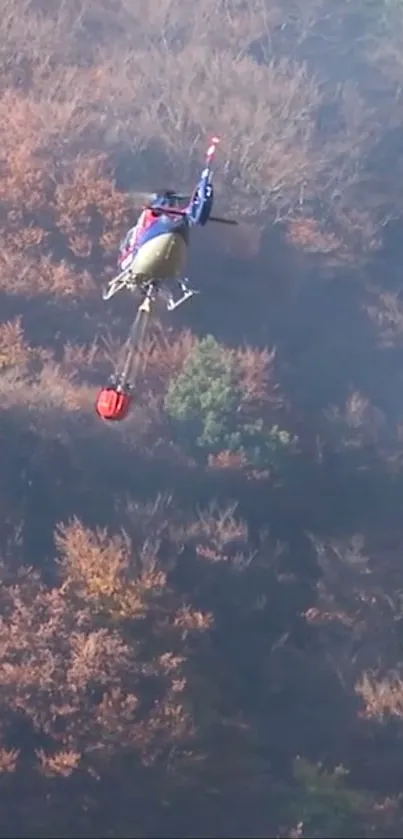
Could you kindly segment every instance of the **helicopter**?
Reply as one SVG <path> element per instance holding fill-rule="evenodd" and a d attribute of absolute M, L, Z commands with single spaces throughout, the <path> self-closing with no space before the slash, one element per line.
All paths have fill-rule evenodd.
<path fill-rule="evenodd" d="M 229 225 L 236 225 L 238 221 L 211 215 L 214 198 L 211 167 L 220 139 L 215 135 L 211 140 L 206 153 L 205 163 L 198 182 L 191 196 L 183 195 L 173 190 L 163 190 L 154 194 L 149 204 L 144 207 L 135 226 L 130 229 L 120 244 L 118 262 L 120 273 L 107 284 L 103 291 L 102 296 L 105 302 L 124 289 L 134 292 L 139 291 L 148 309 L 159 291 L 166 298 L 168 311 L 172 311 L 199 292 L 189 287 L 189 279 L 185 275 L 191 227 L 204 227 L 208 221 Z M 178 286 L 180 294 L 179 298 L 175 298 L 168 285 L 173 281 Z"/>
<path fill-rule="evenodd" d="M 136 225 L 129 230 L 120 245 L 118 260 L 119 274 L 106 285 L 102 294 L 103 300 L 108 300 L 124 289 L 134 292 L 140 292 L 141 299 L 131 331 L 124 347 L 122 360 L 106 387 L 102 388 L 98 394 L 95 407 L 97 415 L 107 421 L 123 420 L 128 414 L 134 398 L 134 384 L 131 380 L 135 355 L 140 350 L 157 295 L 165 296 L 168 312 L 172 311 L 199 292 L 189 286 L 189 280 L 185 275 L 191 227 L 203 227 L 210 221 L 228 225 L 236 225 L 238 221 L 212 215 L 214 196 L 212 180 L 212 164 L 220 138 L 215 136 L 211 140 L 206 153 L 204 167 L 192 195 L 183 195 L 173 190 L 163 190 L 155 194 L 150 203 L 143 208 Z M 180 296 L 176 298 L 170 288 L 172 281 L 178 286 Z"/>

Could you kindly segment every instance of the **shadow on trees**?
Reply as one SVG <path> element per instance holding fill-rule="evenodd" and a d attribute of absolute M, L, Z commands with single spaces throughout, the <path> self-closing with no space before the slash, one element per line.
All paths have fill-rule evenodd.
<path fill-rule="evenodd" d="M 315 579 L 317 571 L 307 533 L 326 535 L 356 531 L 370 523 L 399 521 L 402 480 L 399 476 L 390 476 L 378 455 L 364 451 L 328 454 L 320 465 L 309 462 L 303 457 L 293 457 L 289 472 L 281 481 L 249 479 L 239 471 L 184 467 L 137 450 L 134 443 L 129 450 L 124 438 L 87 415 L 67 419 L 62 411 L 45 424 L 24 410 L 13 409 L 3 414 L 0 425 L 2 460 L 1 492 L 13 514 L 13 522 L 23 521 L 26 562 L 52 567 L 54 554 L 53 533 L 57 522 L 76 516 L 88 527 L 103 526 L 113 529 L 129 526 L 124 513 L 124 499 L 147 503 L 160 494 L 173 494 L 180 508 L 193 514 L 211 504 L 212 499 L 223 508 L 230 503 L 237 502 L 237 514 L 248 523 L 251 551 L 259 548 L 262 531 L 269 529 L 272 538 L 288 545 L 285 565 L 299 576 Z"/>

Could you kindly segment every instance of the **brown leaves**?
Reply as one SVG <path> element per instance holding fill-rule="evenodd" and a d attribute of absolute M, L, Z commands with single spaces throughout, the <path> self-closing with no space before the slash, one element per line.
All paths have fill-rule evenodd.
<path fill-rule="evenodd" d="M 19 236 L 15 235 L 13 237 L 7 236 L 7 243 L 4 237 L 0 237 L 0 286 L 2 291 L 10 295 L 24 295 L 28 300 L 40 295 L 53 295 L 58 298 L 75 297 L 82 297 L 91 293 L 95 287 L 92 279 L 88 273 L 78 273 L 65 262 L 53 262 L 49 256 L 24 253 L 22 246 L 24 241 L 24 236 L 21 243 Z"/>
<path fill-rule="evenodd" d="M 26 341 L 20 317 L 13 321 L 4 323 L 0 327 L 0 370 L 4 371 L 9 368 L 16 368 L 21 375 L 27 368 L 32 356 L 36 354 L 29 346 Z"/>
<path fill-rule="evenodd" d="M 60 527 L 56 537 L 56 543 L 60 552 L 67 588 L 72 588 L 81 596 L 86 598 L 97 608 L 124 609 L 128 608 L 129 591 L 126 586 L 126 574 L 130 561 L 130 546 L 126 537 L 109 537 L 106 531 L 99 530 L 94 533 L 82 527 L 77 519 L 66 527 Z M 141 616 L 143 609 L 140 598 L 136 598 L 135 593 L 131 589 L 133 614 Z"/>
<path fill-rule="evenodd" d="M 53 754 L 47 754 L 42 750 L 37 751 L 37 757 L 39 761 L 39 767 L 42 774 L 49 778 L 62 777 L 67 778 L 79 767 L 81 756 L 78 752 L 63 750 Z"/>
<path fill-rule="evenodd" d="M 80 685 L 82 689 L 89 686 L 93 683 L 102 684 L 109 687 L 113 685 L 116 680 L 119 685 L 119 676 L 125 668 L 129 668 L 130 658 L 130 651 L 128 647 L 120 638 L 104 629 L 98 629 L 85 634 L 81 632 L 74 632 L 71 637 L 70 665 L 68 672 L 68 681 L 71 686 Z"/>
<path fill-rule="evenodd" d="M 0 269 L 3 288 L 14 293 L 24 292 L 30 296 L 43 292 L 63 296 L 67 295 L 82 296 L 95 288 L 84 274 L 80 276 L 62 257 L 91 260 L 95 249 L 109 253 L 115 248 L 124 228 L 131 221 L 128 199 L 116 190 L 106 170 L 106 159 L 104 155 L 78 157 L 73 166 L 67 161 L 56 160 L 46 143 L 46 121 L 40 104 L 32 102 L 22 96 L 6 92 L 0 99 L 0 163 L 2 170 L 0 195 L 5 211 L 5 221 L 0 250 Z M 58 261 L 53 254 L 55 236 L 57 240 Z"/>
<path fill-rule="evenodd" d="M 130 727 L 138 701 L 126 686 L 130 682 L 133 689 L 134 665 L 133 651 L 116 632 L 103 628 L 92 627 L 88 610 L 67 599 L 63 589 L 47 592 L 32 573 L 23 584 L 8 589 L 11 607 L 7 621 L 3 619 L 0 624 L 0 676 L 1 680 L 0 707 L 2 714 L 17 710 L 31 720 L 36 729 L 47 733 L 58 748 L 50 754 L 41 751 L 38 755 L 43 772 L 48 775 L 69 775 L 78 765 L 81 752 L 98 742 L 103 743 L 105 732 L 105 748 L 120 748 L 119 731 L 126 731 L 125 739 L 130 738 Z"/>
<path fill-rule="evenodd" d="M 11 774 L 15 772 L 17 768 L 17 764 L 19 755 L 19 751 L 15 749 L 10 749 L 0 748 L 0 774 Z"/>
<path fill-rule="evenodd" d="M 261 412 L 264 404 L 268 402 L 274 404 L 280 402 L 280 397 L 275 379 L 275 370 L 274 365 L 276 354 L 275 350 L 254 350 L 250 346 L 236 352 L 237 367 L 239 372 L 240 384 L 243 396 L 243 402 L 245 407 L 258 407 Z"/>
<path fill-rule="evenodd" d="M 191 351 L 197 344 L 197 339 L 189 330 L 185 330 L 175 335 L 170 334 L 160 326 L 146 342 L 144 350 L 144 370 L 145 382 L 155 390 L 164 393 L 168 385 L 170 378 L 178 374 Z"/>
<path fill-rule="evenodd" d="M 340 435 L 339 446 L 344 449 L 348 447 L 353 448 L 368 446 L 381 445 L 384 439 L 390 436 L 390 430 L 386 431 L 386 418 L 382 411 L 370 401 L 367 396 L 357 391 L 353 391 L 348 397 L 342 407 L 331 406 L 326 410 L 325 415 L 330 427 Z M 336 439 L 332 445 L 336 448 Z"/>
<path fill-rule="evenodd" d="M 88 234 L 84 233 L 73 233 L 69 237 L 69 246 L 74 255 L 81 258 L 88 258 L 91 256 L 93 249 L 93 242 L 91 238 Z"/>
<path fill-rule="evenodd" d="M 161 597 L 166 588 L 166 574 L 156 566 L 152 556 L 148 554 L 149 547 L 146 542 L 137 556 L 126 535 L 109 537 L 106 531 L 98 530 L 94 533 L 82 527 L 78 520 L 74 520 L 70 525 L 60 527 L 56 536 L 56 540 L 61 556 L 61 562 L 65 579 L 64 588 L 68 591 L 73 591 L 92 605 L 93 609 L 102 611 L 117 619 L 137 619 L 144 618 L 148 611 L 150 602 Z"/>
<path fill-rule="evenodd" d="M 221 452 L 216 455 L 209 455 L 208 464 L 213 468 L 235 470 L 240 469 L 247 464 L 247 457 L 242 453 L 236 453 L 226 450 Z"/>
<path fill-rule="evenodd" d="M 380 347 L 387 348 L 393 348 L 401 346 L 403 334 L 403 309 L 401 298 L 400 291 L 385 290 L 381 287 L 377 288 L 370 289 L 370 295 L 369 302 L 365 307 L 371 321 L 373 322 L 378 333 L 378 340 Z"/>
<path fill-rule="evenodd" d="M 69 526 L 60 526 L 56 538 L 56 543 L 61 555 L 63 564 L 67 579 L 73 582 L 83 582 L 91 595 L 92 591 L 97 592 L 99 588 L 107 594 L 113 594 L 116 589 L 119 574 L 127 567 L 128 559 L 128 541 L 117 537 L 111 539 L 105 530 L 99 530 L 95 533 L 84 528 L 76 518 Z"/>
<path fill-rule="evenodd" d="M 2 128 L 2 138 L 1 153 L 6 154 L 12 151 L 20 150 L 27 141 L 27 138 L 39 137 L 41 126 L 41 120 L 35 103 L 19 93 L 9 90 L 4 90 L 0 98 L 0 124 Z"/>
<path fill-rule="evenodd" d="M 289 222 L 287 230 L 287 236 L 290 242 L 295 245 L 314 253 L 318 253 L 329 254 L 339 250 L 342 244 L 333 233 L 328 233 L 323 231 L 319 222 L 313 218 L 303 218 Z"/>
<path fill-rule="evenodd" d="M 52 745 L 36 751 L 40 772 L 46 777 L 68 777 L 81 766 L 98 775 L 107 760 L 124 749 L 134 750 L 145 763 L 151 763 L 173 746 L 186 747 L 195 733 L 191 709 L 191 682 L 188 678 L 188 668 L 195 638 L 212 629 L 214 614 L 194 607 L 169 585 L 166 573 L 155 558 L 152 563 L 146 541 L 139 545 L 139 554 L 148 557 L 148 566 L 133 554 L 133 548 L 126 535 L 110 536 L 103 530 L 91 531 L 75 520 L 57 529 L 56 540 L 60 555 L 61 585 L 50 590 L 42 584 L 38 575 L 30 572 L 14 584 L 2 582 L 2 617 L 0 621 L 0 714 L 16 710 L 30 720 L 35 730 L 46 734 Z M 4 755 L 5 771 L 11 771 L 18 756 L 17 751 Z M 146 623 L 135 621 L 139 616 L 147 616 Z"/>
<path fill-rule="evenodd" d="M 21 95 L 5 91 L 0 98 L 0 160 L 3 172 L 1 183 L 0 196 L 9 210 L 22 209 L 25 213 L 48 209 L 48 204 L 51 197 L 53 182 L 53 170 L 52 159 L 48 156 L 47 165 L 37 155 L 42 139 L 42 121 L 37 106 Z"/>
<path fill-rule="evenodd" d="M 193 540 L 198 554 L 207 560 L 213 562 L 227 560 L 229 556 L 234 554 L 234 545 L 237 552 L 243 548 L 247 549 L 248 530 L 247 525 L 236 516 L 236 504 L 221 509 L 217 504 L 213 503 L 206 511 L 201 511 L 198 520 L 189 527 L 189 538 Z"/>
<path fill-rule="evenodd" d="M 203 632 L 209 630 L 213 625 L 214 619 L 212 613 L 204 613 L 198 610 L 194 610 L 187 606 L 183 606 L 176 614 L 173 623 L 174 627 L 180 629 L 181 638 L 184 640 L 191 632 Z"/>
<path fill-rule="evenodd" d="M 116 191 L 111 180 L 105 176 L 106 156 L 82 157 L 71 170 L 66 171 L 65 181 L 59 185 L 56 191 L 56 198 L 60 229 L 68 237 L 71 244 L 80 242 L 93 242 L 106 233 L 113 234 L 118 238 L 125 225 L 129 220 L 129 211 L 128 200 L 124 194 Z"/>
<path fill-rule="evenodd" d="M 160 667 L 162 672 L 167 675 L 172 673 L 175 674 L 179 672 L 183 665 L 186 660 L 184 657 L 175 655 L 170 652 L 164 652 L 158 659 L 158 667 Z"/>
<path fill-rule="evenodd" d="M 34 407 L 38 412 L 46 412 L 50 408 L 63 406 L 66 411 L 76 412 L 80 409 L 87 410 L 91 397 L 87 388 L 72 385 L 73 372 L 64 370 L 53 362 L 52 354 L 41 347 L 30 347 L 26 341 L 20 318 L 0 325 L 0 384 L 3 408 L 19 405 Z"/>
<path fill-rule="evenodd" d="M 364 716 L 368 718 L 373 718 L 383 721 L 387 718 L 393 716 L 401 719 L 403 716 L 403 681 L 398 675 L 394 675 L 381 679 L 377 679 L 372 675 L 368 673 L 364 673 L 363 677 L 356 683 L 356 693 L 362 698 L 364 705 Z"/>
<path fill-rule="evenodd" d="M 73 627 L 85 622 L 85 614 L 78 612 L 74 617 L 59 592 L 45 592 L 35 575 L 31 574 L 23 583 L 7 590 L 12 606 L 8 619 L 0 621 L 0 677 L 1 681 L 0 708 L 3 715 L 15 711 L 22 713 L 37 726 L 55 734 L 55 722 L 59 715 L 59 707 L 67 706 L 70 718 L 77 700 L 77 693 L 68 689 L 66 675 L 69 665 L 69 634 Z"/>

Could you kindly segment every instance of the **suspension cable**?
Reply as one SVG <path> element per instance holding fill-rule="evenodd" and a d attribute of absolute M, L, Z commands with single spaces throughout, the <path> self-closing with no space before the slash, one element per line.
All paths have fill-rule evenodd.
<path fill-rule="evenodd" d="M 140 365 L 141 353 L 150 321 L 151 311 L 146 311 L 140 306 L 137 311 L 136 317 L 133 323 L 127 339 L 123 347 L 121 355 L 121 361 L 117 363 L 116 378 L 121 387 L 125 387 L 129 384 L 134 385 L 136 381 Z"/>

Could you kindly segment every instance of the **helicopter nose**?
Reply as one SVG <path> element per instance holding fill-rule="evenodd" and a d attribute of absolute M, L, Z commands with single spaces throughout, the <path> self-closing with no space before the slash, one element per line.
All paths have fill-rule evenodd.
<path fill-rule="evenodd" d="M 173 278 L 179 276 L 183 273 L 185 267 L 187 252 L 187 244 L 183 236 L 178 232 L 169 231 L 152 237 L 143 242 L 135 257 L 132 270 L 137 274 L 154 279 L 158 279 Z"/>

